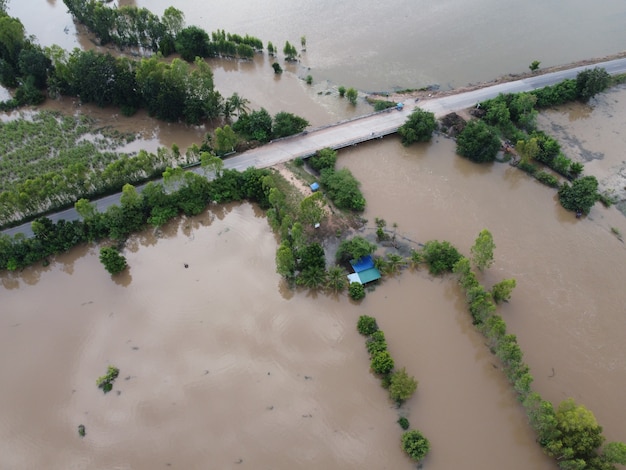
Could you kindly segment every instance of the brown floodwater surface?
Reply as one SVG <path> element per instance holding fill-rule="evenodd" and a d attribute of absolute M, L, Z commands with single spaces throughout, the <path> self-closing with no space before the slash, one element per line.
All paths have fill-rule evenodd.
<path fill-rule="evenodd" d="M 367 353 L 354 325 L 362 309 L 346 300 L 296 293 L 288 301 L 279 293 L 280 278 L 274 271 L 275 239 L 263 217 L 250 205 L 228 207 L 165 228 L 159 237 L 150 231 L 136 236 L 125 251 L 131 270 L 116 283 L 99 264 L 96 247 L 71 252 L 45 268 L 30 268 L 19 274 L 2 274 L 0 334 L 3 401 L 0 405 L 0 467 L 13 469 L 154 468 L 234 468 L 237 463 L 253 468 L 411 468 L 411 464 L 398 447 L 401 431 L 396 422 L 398 416 L 376 379 L 368 371 Z M 95 379 L 106 372 L 107 365 L 119 366 L 120 374 L 111 392 L 105 395 L 96 386 Z M 77 425 L 86 425 L 86 437 L 79 438 Z"/>
<path fill-rule="evenodd" d="M 578 219 L 558 205 L 555 191 L 536 182 L 520 171 L 506 164 L 479 166 L 454 155 L 453 141 L 439 137 L 433 143 L 405 148 L 394 137 L 341 153 L 339 164 L 350 168 L 360 182 L 368 203 L 365 215 L 371 227 L 375 217 L 385 218 L 388 224 L 398 223 L 398 236 L 421 243 L 434 239 L 451 241 L 466 256 L 480 231 L 485 228 L 492 233 L 496 245 L 495 264 L 479 279 L 488 287 L 505 278 L 516 278 L 517 284 L 510 302 L 498 307 L 511 332 L 516 334 L 535 380 L 536 389 L 546 398 L 556 403 L 571 396 L 592 410 L 603 427 L 608 440 L 626 441 L 626 410 L 622 402 L 626 381 L 626 334 L 623 315 L 626 310 L 626 247 L 611 231 L 612 227 L 626 234 L 626 220 L 615 208 L 605 209 L 597 203 L 588 218 Z M 410 329 L 398 324 L 381 311 L 383 329 L 397 328 L 399 340 L 390 335 L 389 341 L 394 347 L 394 355 L 417 356 L 425 353 L 420 350 L 419 342 L 408 339 Z M 404 305 L 402 311 L 420 312 L 432 308 L 431 304 L 421 305 L 418 297 Z M 414 288 L 404 274 L 399 282 L 409 291 Z M 377 298 L 387 291 L 385 284 L 370 296 Z M 415 374 L 426 385 L 430 380 L 417 370 Z M 480 358 L 485 347 L 478 345 L 475 354 Z M 451 315 L 446 309 L 437 313 Z"/>

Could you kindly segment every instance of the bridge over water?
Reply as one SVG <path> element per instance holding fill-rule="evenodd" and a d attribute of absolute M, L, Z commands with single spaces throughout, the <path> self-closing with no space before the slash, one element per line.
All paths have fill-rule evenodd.
<path fill-rule="evenodd" d="M 604 68 L 611 75 L 626 73 L 626 58 L 566 69 L 562 71 L 538 75 L 523 79 L 480 88 L 475 90 L 417 102 L 413 99 L 405 100 L 403 111 L 392 109 L 363 116 L 314 129 L 297 135 L 275 141 L 258 148 L 227 158 L 224 162 L 224 168 L 242 171 L 250 167 L 265 168 L 300 157 L 305 158 L 324 148 L 340 149 L 396 133 L 398 128 L 403 125 L 410 113 L 417 107 L 434 113 L 436 117 L 441 117 L 449 113 L 475 106 L 479 102 L 496 97 L 500 94 L 526 92 L 554 84 L 568 78 L 575 78 L 580 71 L 596 67 Z M 99 211 L 103 211 L 108 207 L 119 202 L 120 193 L 93 201 Z M 76 220 L 79 216 L 73 208 L 47 216 L 52 220 Z M 32 234 L 30 223 L 2 231 L 10 236 L 22 232 L 28 236 Z"/>

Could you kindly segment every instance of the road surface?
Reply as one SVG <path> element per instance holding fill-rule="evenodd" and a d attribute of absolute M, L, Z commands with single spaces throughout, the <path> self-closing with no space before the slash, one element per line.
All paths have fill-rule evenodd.
<path fill-rule="evenodd" d="M 613 75 L 626 73 L 626 59 L 613 60 L 530 77 L 520 80 L 507 82 L 453 95 L 416 102 L 412 99 L 405 101 L 403 111 L 392 109 L 375 113 L 311 130 L 297 135 L 275 141 L 258 148 L 224 159 L 224 168 L 242 171 L 250 167 L 265 168 L 300 157 L 305 158 L 324 148 L 339 149 L 395 133 L 400 126 L 404 124 L 408 116 L 416 107 L 432 112 L 439 117 L 471 107 L 482 101 L 496 97 L 500 94 L 526 92 L 552 85 L 569 78 L 575 78 L 578 73 L 584 70 L 597 67 L 606 69 L 609 74 Z M 108 207 L 119 202 L 120 193 L 93 201 L 99 211 L 104 211 Z M 52 220 L 74 220 L 80 218 L 73 208 L 47 216 Z M 2 231 L 10 236 L 21 232 L 27 236 L 33 235 L 29 223 Z"/>

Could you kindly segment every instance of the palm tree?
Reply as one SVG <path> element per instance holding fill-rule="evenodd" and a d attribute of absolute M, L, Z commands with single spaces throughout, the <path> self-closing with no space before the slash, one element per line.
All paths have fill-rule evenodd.
<path fill-rule="evenodd" d="M 412 250 L 408 261 L 409 265 L 412 269 L 419 269 L 419 264 L 423 263 L 424 262 L 424 258 L 423 254 L 419 251 L 415 250 Z"/>
<path fill-rule="evenodd" d="M 296 284 L 302 286 L 315 290 L 322 288 L 327 282 L 327 274 L 325 270 L 320 267 L 315 266 L 304 269 L 299 275 L 296 280 Z"/>
<path fill-rule="evenodd" d="M 226 100 L 230 105 L 233 112 L 237 112 L 238 115 L 247 114 L 250 109 L 248 106 L 251 102 L 249 100 L 240 96 L 235 92 L 231 97 Z"/>
<path fill-rule="evenodd" d="M 348 283 L 347 278 L 347 274 L 346 270 L 342 266 L 334 265 L 328 269 L 327 275 L 327 279 L 326 288 L 336 293 L 340 292 L 347 288 Z"/>
<path fill-rule="evenodd" d="M 394 274 L 398 272 L 402 267 L 406 265 L 406 262 L 403 257 L 397 254 L 393 253 L 387 254 L 386 273 L 389 274 Z"/>

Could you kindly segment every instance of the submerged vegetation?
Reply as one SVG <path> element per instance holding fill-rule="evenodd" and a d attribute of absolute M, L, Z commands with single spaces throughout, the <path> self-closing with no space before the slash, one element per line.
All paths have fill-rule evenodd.
<path fill-rule="evenodd" d="M 119 376 L 119 368 L 112 366 L 108 366 L 106 374 L 98 378 L 96 381 L 98 388 L 102 389 L 105 394 L 111 391 L 113 387 L 114 380 Z M 84 436 L 84 425 L 83 427 L 83 434 Z"/>
<path fill-rule="evenodd" d="M 576 212 L 578 216 L 588 213 L 597 200 L 602 200 L 605 205 L 611 205 L 610 199 L 602 196 L 597 191 L 598 183 L 594 176 L 581 177 L 584 167 L 581 163 L 572 161 L 564 155 L 558 142 L 543 132 L 536 130 L 536 117 L 539 109 L 545 108 L 577 100 L 585 102 L 604 90 L 613 82 L 605 69 L 593 68 L 578 73 L 576 79 L 567 79 L 557 84 L 532 91 L 513 94 L 502 94 L 495 98 L 480 102 L 472 113 L 480 119 L 468 122 L 457 138 L 457 150 L 458 154 L 478 163 L 494 161 L 505 139 L 504 153 L 511 153 L 518 158 L 513 163 L 520 169 L 533 176 L 543 184 L 558 189 L 559 201 L 565 209 Z M 540 166 L 544 166 L 567 180 L 562 184 L 554 174 L 540 170 Z M 509 138 L 515 145 L 509 144 Z M 571 187 L 567 181 L 573 181 Z"/>

